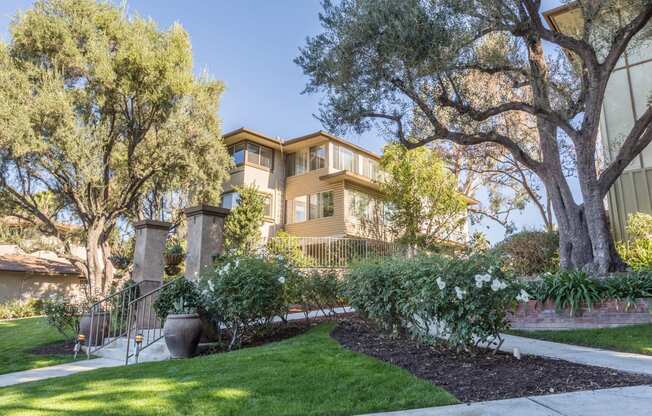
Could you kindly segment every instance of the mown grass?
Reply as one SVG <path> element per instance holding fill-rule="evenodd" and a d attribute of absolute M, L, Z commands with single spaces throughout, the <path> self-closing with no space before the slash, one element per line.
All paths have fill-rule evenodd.
<path fill-rule="evenodd" d="M 646 324 L 644 325 L 637 325 L 615 328 L 593 329 L 585 329 L 561 331 L 508 331 L 512 334 L 532 338 L 557 342 L 613 350 L 623 352 L 627 352 L 652 355 L 652 324 Z"/>
<path fill-rule="evenodd" d="M 458 401 L 444 390 L 401 369 L 373 358 L 346 350 L 329 336 L 334 324 L 327 323 L 319 326 L 305 334 L 288 340 L 259 347 L 191 359 L 142 364 L 135 366 L 100 369 L 63 378 L 42 381 L 0 389 L 0 415 L 47 415 L 51 414 L 102 415 L 351 415 L 373 412 L 452 404 Z"/>
<path fill-rule="evenodd" d="M 37 317 L 12 320 L 0 321 L 0 374 L 54 365 L 72 361 L 72 355 L 38 355 L 30 352 L 33 348 L 63 340 L 64 338 L 53 328 L 48 325 L 45 318 Z"/>

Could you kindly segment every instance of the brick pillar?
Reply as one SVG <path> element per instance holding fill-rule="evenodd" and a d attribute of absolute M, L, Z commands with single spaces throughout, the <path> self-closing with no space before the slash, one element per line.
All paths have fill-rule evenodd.
<path fill-rule="evenodd" d="M 166 222 L 150 220 L 145 220 L 134 223 L 135 233 L 134 267 L 132 277 L 135 282 L 140 282 L 140 293 L 144 294 L 160 286 L 164 275 L 164 251 L 167 234 L 172 224 Z"/>
<path fill-rule="evenodd" d="M 183 210 L 187 219 L 187 250 L 185 262 L 185 277 L 191 280 L 197 280 L 199 276 L 204 268 L 211 265 L 216 257 L 223 252 L 223 243 L 224 221 L 230 210 L 226 209 L 207 205 L 200 205 Z"/>

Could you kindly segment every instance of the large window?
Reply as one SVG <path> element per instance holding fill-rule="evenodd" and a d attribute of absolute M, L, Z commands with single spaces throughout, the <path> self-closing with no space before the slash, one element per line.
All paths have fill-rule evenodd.
<path fill-rule="evenodd" d="M 264 194 L 264 208 L 263 212 L 265 217 L 273 217 L 272 206 L 272 196 L 268 194 Z"/>
<path fill-rule="evenodd" d="M 362 157 L 362 164 L 360 174 L 373 180 L 380 180 L 380 167 L 378 162 L 367 157 Z"/>
<path fill-rule="evenodd" d="M 238 192 L 232 191 L 231 192 L 227 192 L 222 195 L 221 203 L 221 207 L 224 208 L 228 209 L 232 209 L 238 206 L 239 204 L 240 197 Z"/>
<path fill-rule="evenodd" d="M 287 200 L 287 222 L 291 223 L 304 222 L 302 221 L 334 216 L 334 208 L 333 195 L 332 191 L 322 192 L 298 197 L 292 200 Z"/>
<path fill-rule="evenodd" d="M 309 150 L 310 166 L 310 170 L 315 170 L 323 168 L 326 166 L 326 144 L 321 145 L 312 147 Z"/>
<path fill-rule="evenodd" d="M 332 191 L 320 192 L 322 193 L 311 194 L 309 197 L 309 219 L 314 219 L 333 216 L 334 212 L 333 195 Z"/>
<path fill-rule="evenodd" d="M 288 155 L 286 161 L 286 166 L 287 176 L 291 176 L 303 174 L 307 171 L 307 159 L 305 151 L 301 151 L 289 154 Z"/>
<path fill-rule="evenodd" d="M 251 142 L 241 142 L 233 145 L 229 146 L 228 150 L 233 159 L 237 167 L 245 163 L 245 159 L 247 163 L 263 167 L 271 170 L 273 166 L 273 149 Z"/>
<path fill-rule="evenodd" d="M 236 166 L 239 166 L 243 164 L 245 160 L 245 143 L 237 143 L 228 147 L 229 154 L 233 159 Z"/>
<path fill-rule="evenodd" d="M 335 169 L 342 170 L 347 170 L 355 172 L 357 163 L 355 163 L 356 155 L 354 152 L 347 148 L 339 145 L 334 145 L 333 166 Z"/>

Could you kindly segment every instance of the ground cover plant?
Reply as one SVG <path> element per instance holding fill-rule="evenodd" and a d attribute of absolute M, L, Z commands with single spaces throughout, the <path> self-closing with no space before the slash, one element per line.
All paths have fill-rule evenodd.
<path fill-rule="evenodd" d="M 7 416 L 60 414 L 93 415 L 105 414 L 138 416 L 143 415 L 185 415 L 208 414 L 217 416 L 243 414 L 254 416 L 301 415 L 353 415 L 374 412 L 453 404 L 458 401 L 444 390 L 397 367 L 345 349 L 329 336 L 333 324 L 324 324 L 303 335 L 277 343 L 181 361 L 177 360 L 98 370 L 54 380 L 49 380 L 0 389 L 0 413 Z"/>
<path fill-rule="evenodd" d="M 13 299 L 0 303 L 0 319 L 11 319 L 31 317 L 39 315 L 43 313 L 43 305 L 40 300 L 31 298 L 27 300 Z"/>
<path fill-rule="evenodd" d="M 0 374 L 54 365 L 72 361 L 72 344 L 67 345 L 66 349 L 57 348 L 53 354 L 42 348 L 43 346 L 64 345 L 65 337 L 47 323 L 46 319 L 41 317 L 35 317 L 5 321 L 0 321 Z"/>

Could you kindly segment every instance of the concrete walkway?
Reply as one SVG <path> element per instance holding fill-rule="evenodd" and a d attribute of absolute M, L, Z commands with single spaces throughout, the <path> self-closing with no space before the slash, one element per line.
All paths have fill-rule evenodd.
<path fill-rule="evenodd" d="M 641 415 L 650 414 L 652 403 L 652 386 L 636 386 L 631 387 L 568 393 L 475 403 L 432 408 L 380 413 L 365 416 L 526 416 L 602 416 L 625 415 Z"/>
<path fill-rule="evenodd" d="M 47 379 L 57 377 L 61 377 L 105 367 L 115 367 L 124 365 L 124 361 L 104 358 L 97 358 L 88 360 L 82 359 L 69 363 L 46 367 L 28 370 L 0 375 L 0 387 L 9 386 L 22 383 Z"/>
<path fill-rule="evenodd" d="M 505 341 L 500 349 L 506 352 L 513 352 L 514 348 L 518 348 L 522 354 L 535 355 L 564 360 L 577 363 L 609 368 L 622 371 L 652 375 L 652 356 L 604 350 L 600 349 L 557 343 L 510 335 L 504 335 Z"/>

